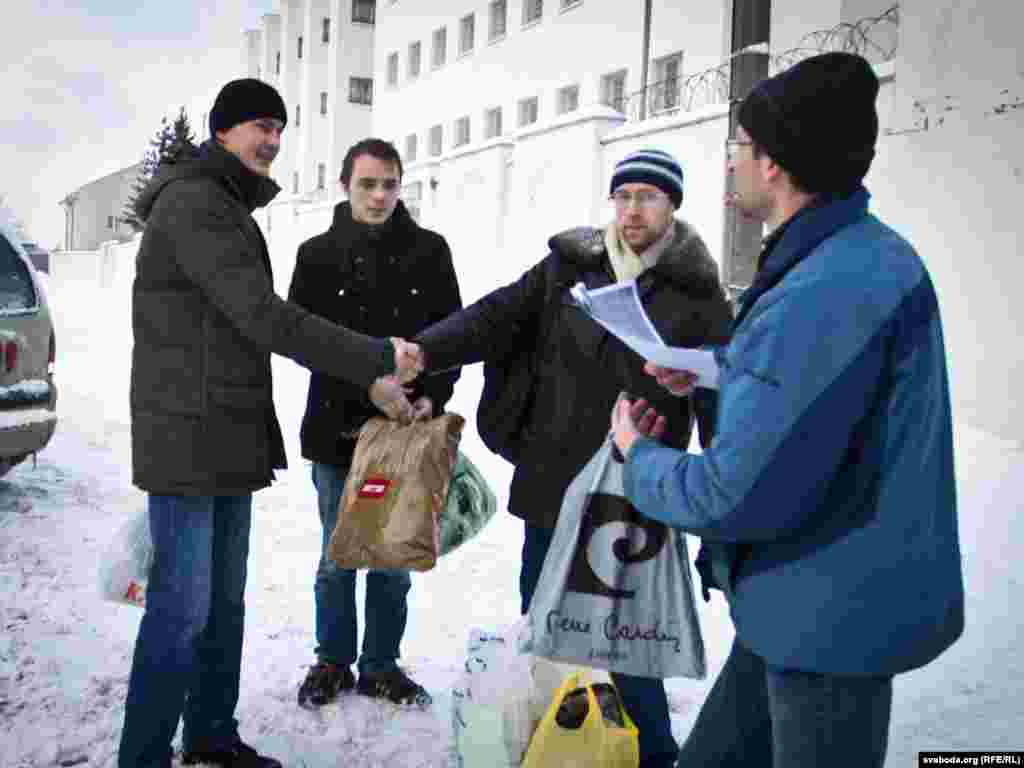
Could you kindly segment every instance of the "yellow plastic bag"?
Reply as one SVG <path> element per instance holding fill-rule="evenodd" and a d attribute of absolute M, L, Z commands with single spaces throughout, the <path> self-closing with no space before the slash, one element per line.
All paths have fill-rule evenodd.
<path fill-rule="evenodd" d="M 624 725 L 619 726 L 604 717 L 592 682 L 580 686 L 581 676 L 575 672 L 565 678 L 533 735 L 521 768 L 637 768 L 639 761 L 638 730 L 621 705 L 621 700 L 616 693 L 615 699 L 618 717 Z M 586 713 L 578 728 L 564 727 L 557 722 L 560 707 L 577 688 L 583 688 L 586 696 Z"/>

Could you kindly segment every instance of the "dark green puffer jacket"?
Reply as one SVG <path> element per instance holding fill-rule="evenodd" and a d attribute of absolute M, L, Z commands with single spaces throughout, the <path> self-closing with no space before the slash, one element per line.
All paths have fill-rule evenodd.
<path fill-rule="evenodd" d="M 228 495 L 248 493 L 271 484 L 274 469 L 287 466 L 283 441 L 273 402 L 270 355 L 274 352 L 367 389 L 376 377 L 393 372 L 393 352 L 390 343 L 351 332 L 278 297 L 274 292 L 268 248 L 250 212 L 272 201 L 279 189 L 273 181 L 250 171 L 231 153 L 208 141 L 198 151 L 160 170 L 138 202 L 137 209 L 146 221 L 133 288 L 133 347 L 131 383 L 133 482 L 144 491 L 161 494 Z"/>

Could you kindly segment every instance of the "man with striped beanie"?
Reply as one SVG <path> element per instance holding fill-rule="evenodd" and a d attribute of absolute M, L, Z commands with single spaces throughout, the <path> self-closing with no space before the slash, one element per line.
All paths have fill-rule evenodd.
<path fill-rule="evenodd" d="M 525 522 L 519 582 L 522 612 L 526 614 L 547 556 L 580 560 L 578 553 L 552 550 L 553 537 L 567 487 L 607 439 L 607 415 L 623 390 L 652 404 L 666 419 L 665 441 L 683 450 L 689 444 L 693 425 L 692 410 L 697 410 L 702 442 L 709 443 L 710 410 L 714 403 L 714 392 L 708 400 L 671 396 L 644 373 L 641 358 L 573 305 L 568 289 L 578 281 L 591 289 L 635 279 L 645 310 L 667 344 L 692 347 L 725 342 L 731 325 L 731 313 L 714 264 L 703 241 L 685 221 L 674 216 L 683 199 L 683 172 L 678 162 L 665 152 L 651 149 L 630 153 L 614 167 L 610 189 L 615 218 L 605 227 L 581 227 L 558 233 L 549 240 L 550 253 L 515 281 L 494 291 L 417 335 L 427 371 L 439 371 L 483 361 L 485 382 L 475 424 L 486 446 L 515 465 L 507 509 Z M 662 679 L 612 673 L 624 705 L 639 730 L 639 768 L 668 768 L 675 765 L 678 749 L 672 735 L 666 691 Z M 571 590 L 607 595 L 611 588 L 596 576 L 570 585 Z M 574 566 L 573 573 L 590 572 Z"/>

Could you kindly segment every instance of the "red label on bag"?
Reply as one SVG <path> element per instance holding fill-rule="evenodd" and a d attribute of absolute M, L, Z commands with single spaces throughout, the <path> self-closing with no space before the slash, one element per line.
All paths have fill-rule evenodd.
<path fill-rule="evenodd" d="M 357 494 L 357 498 L 382 498 L 385 494 L 392 481 L 381 477 L 369 477 L 364 483 Z"/>

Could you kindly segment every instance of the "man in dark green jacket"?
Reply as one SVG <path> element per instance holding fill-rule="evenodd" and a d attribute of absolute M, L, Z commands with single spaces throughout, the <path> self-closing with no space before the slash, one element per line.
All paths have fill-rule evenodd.
<path fill-rule="evenodd" d="M 131 387 L 133 482 L 147 493 L 154 559 L 131 671 L 118 768 L 170 768 L 171 740 L 183 716 L 183 762 L 238 768 L 280 768 L 279 761 L 262 756 L 241 741 L 233 714 L 238 701 L 252 492 L 270 485 L 275 469 L 286 467 L 283 439 L 273 405 L 270 358 L 272 351 L 366 389 L 373 403 L 394 417 L 411 410 L 399 383 L 414 374 L 412 344 L 369 338 L 316 316 L 274 294 L 268 248 L 250 213 L 268 203 L 280 189 L 268 176 L 288 116 L 278 92 L 260 81 L 248 79 L 231 82 L 221 90 L 210 114 L 211 141 L 161 169 L 137 204 L 146 227 L 139 251 L 133 293 L 133 347 Z"/>

